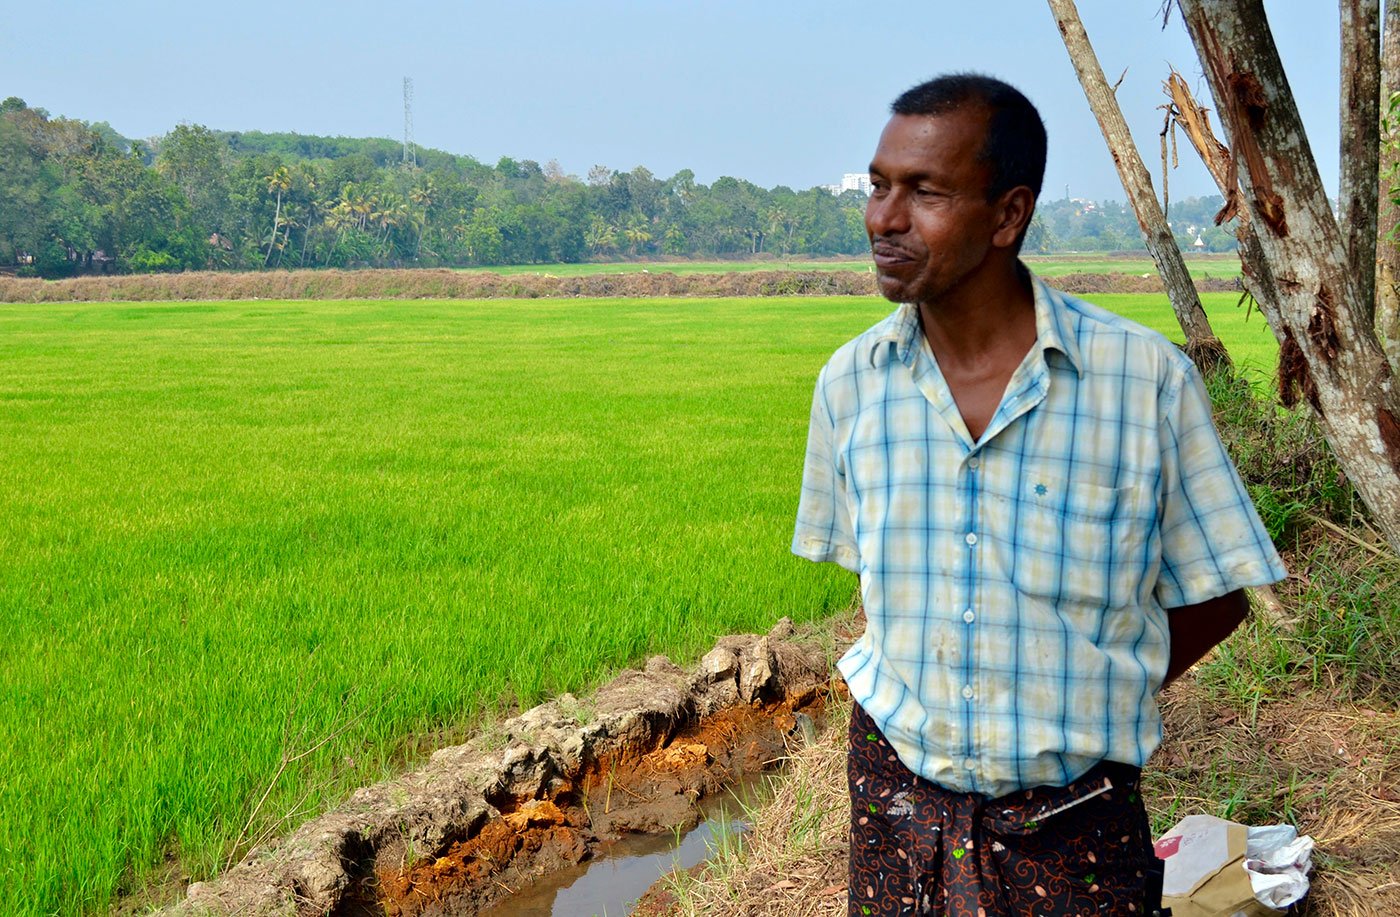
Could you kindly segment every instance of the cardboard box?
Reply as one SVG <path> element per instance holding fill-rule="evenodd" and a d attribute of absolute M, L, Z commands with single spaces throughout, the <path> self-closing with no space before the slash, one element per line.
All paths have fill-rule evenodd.
<path fill-rule="evenodd" d="M 1185 818 L 1155 843 L 1157 858 L 1164 860 L 1163 906 L 1171 908 L 1173 917 L 1270 917 L 1286 913 L 1267 906 L 1256 899 L 1249 875 L 1244 866 L 1248 841 L 1248 828 L 1244 825 L 1205 815 L 1193 815 Z"/>

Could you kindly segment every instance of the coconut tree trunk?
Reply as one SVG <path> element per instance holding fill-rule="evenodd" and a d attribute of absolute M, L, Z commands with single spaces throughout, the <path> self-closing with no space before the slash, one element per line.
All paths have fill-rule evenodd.
<path fill-rule="evenodd" d="M 1048 0 L 1073 65 L 1103 134 L 1136 215 L 1147 247 L 1162 277 L 1173 308 L 1187 340 L 1186 351 L 1201 370 L 1207 372 L 1231 366 L 1228 353 L 1213 332 L 1178 246 L 1153 189 L 1150 176 L 1136 148 L 1113 91 L 1106 80 L 1078 13 L 1074 0 Z"/>
<path fill-rule="evenodd" d="M 280 221 L 280 208 L 282 193 L 280 186 L 278 186 L 274 220 L 268 251 L 265 259 L 264 268 L 267 268 L 271 261 L 272 251 L 276 244 L 278 228 Z"/>
<path fill-rule="evenodd" d="M 1380 0 L 1341 0 L 1341 95 L 1340 150 L 1341 176 L 1338 206 L 1338 222 L 1344 235 L 1349 265 L 1358 285 L 1358 305 L 1367 320 L 1374 321 L 1375 285 L 1375 261 L 1377 245 L 1377 177 L 1379 160 L 1380 78 L 1379 48 L 1380 32 Z"/>
<path fill-rule="evenodd" d="M 1396 188 L 1400 183 L 1400 118 L 1400 110 L 1392 110 L 1388 101 L 1400 91 L 1400 0 L 1386 0 L 1381 59 L 1381 108 L 1386 117 L 1387 134 L 1381 138 L 1379 170 L 1379 191 L 1375 323 L 1393 369 L 1400 373 L 1400 205 L 1395 201 Z"/>
<path fill-rule="evenodd" d="M 1364 287 L 1350 266 L 1345 237 L 1334 218 L 1268 26 L 1261 0 L 1180 0 L 1182 10 L 1228 136 L 1263 261 L 1272 266 L 1272 280 L 1278 295 L 1269 319 L 1282 344 L 1280 373 L 1288 390 L 1305 398 L 1314 407 L 1336 456 L 1391 546 L 1400 553 L 1400 391 L 1361 298 Z M 1371 144 L 1378 143 L 1378 124 L 1372 120 Z"/>

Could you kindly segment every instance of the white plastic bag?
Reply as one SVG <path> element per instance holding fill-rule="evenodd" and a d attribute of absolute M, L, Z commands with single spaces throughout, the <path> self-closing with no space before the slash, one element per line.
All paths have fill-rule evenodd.
<path fill-rule="evenodd" d="M 1274 825 L 1248 829 L 1248 838 L 1245 865 L 1256 899 L 1276 909 L 1283 909 L 1301 900 L 1309 889 L 1308 874 L 1312 868 L 1311 855 L 1314 845 L 1313 839 L 1306 835 L 1298 836 L 1296 829 L 1288 825 Z"/>

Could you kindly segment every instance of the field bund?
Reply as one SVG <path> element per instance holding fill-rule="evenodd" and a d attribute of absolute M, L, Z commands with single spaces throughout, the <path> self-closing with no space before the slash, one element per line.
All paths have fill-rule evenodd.
<path fill-rule="evenodd" d="M 813 380 L 830 351 L 890 311 L 877 297 L 796 298 L 0 304 L 0 775 L 0 913 L 32 914 L 106 909 L 119 893 L 153 882 L 205 878 L 267 834 L 285 832 L 357 787 L 389 776 L 507 707 L 589 687 L 657 652 L 687 664 L 723 633 L 764 632 L 784 614 L 801 622 L 848 605 L 852 577 L 787 554 Z M 1237 359 L 1271 372 L 1277 353 L 1266 325 L 1225 293 L 1204 296 L 1217 330 Z M 1090 297 L 1168 333 L 1176 326 L 1162 295 Z"/>

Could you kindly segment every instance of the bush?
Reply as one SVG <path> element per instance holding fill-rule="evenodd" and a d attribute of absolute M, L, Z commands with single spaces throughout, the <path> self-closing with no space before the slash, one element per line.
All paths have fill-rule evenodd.
<path fill-rule="evenodd" d="M 55 241 L 49 241 L 40 246 L 35 255 L 34 268 L 37 275 L 46 278 L 64 278 L 72 275 L 75 270 L 75 264 L 70 258 L 66 247 Z"/>
<path fill-rule="evenodd" d="M 1292 542 L 1310 515 L 1347 527 L 1365 512 L 1324 437 L 1315 416 L 1305 404 L 1289 410 L 1277 404 L 1244 379 L 1220 373 L 1206 380 L 1214 408 L 1216 424 L 1271 536 L 1280 547 Z"/>
<path fill-rule="evenodd" d="M 175 257 L 164 251 L 154 251 L 144 247 L 139 247 L 126 258 L 125 268 L 133 273 L 153 273 L 174 271 L 180 268 L 180 263 Z"/>

